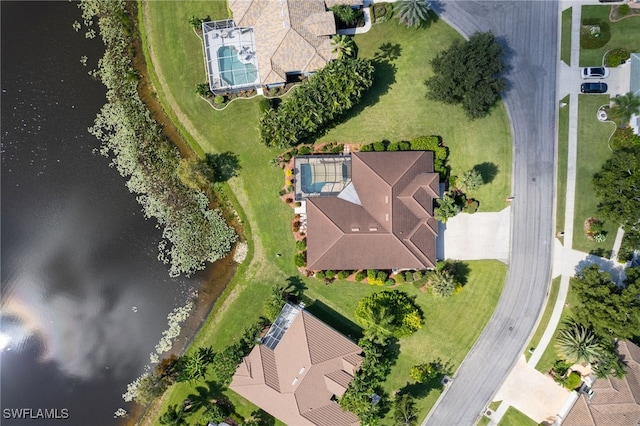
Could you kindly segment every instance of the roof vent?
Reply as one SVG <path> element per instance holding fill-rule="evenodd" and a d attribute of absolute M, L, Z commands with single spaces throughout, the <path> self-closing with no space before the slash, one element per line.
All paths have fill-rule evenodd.
<path fill-rule="evenodd" d="M 378 231 L 378 228 L 376 227 L 370 227 L 369 230 L 370 232 L 374 232 Z"/>
<path fill-rule="evenodd" d="M 360 228 L 358 227 L 352 227 L 351 230 L 353 232 L 359 232 L 360 230 Z"/>

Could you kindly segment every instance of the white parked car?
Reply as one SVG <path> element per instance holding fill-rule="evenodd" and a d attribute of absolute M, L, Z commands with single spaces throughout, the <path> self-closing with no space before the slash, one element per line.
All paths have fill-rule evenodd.
<path fill-rule="evenodd" d="M 582 69 L 581 75 L 583 79 L 593 78 L 597 79 L 601 79 L 605 78 L 609 76 L 609 69 L 605 67 L 588 67 Z"/>

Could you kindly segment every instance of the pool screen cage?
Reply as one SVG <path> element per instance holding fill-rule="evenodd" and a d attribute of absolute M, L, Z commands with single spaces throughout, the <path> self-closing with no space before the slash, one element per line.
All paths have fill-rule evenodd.
<path fill-rule="evenodd" d="M 204 22 L 202 26 L 206 65 L 210 90 L 215 94 L 219 94 L 259 88 L 260 84 L 259 74 L 257 66 L 257 58 L 255 40 L 253 28 L 249 27 L 238 27 L 232 19 L 227 20 Z"/>

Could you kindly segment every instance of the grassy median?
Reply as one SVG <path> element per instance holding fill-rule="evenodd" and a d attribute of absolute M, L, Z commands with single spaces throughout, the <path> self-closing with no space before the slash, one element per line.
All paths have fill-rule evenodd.
<path fill-rule="evenodd" d="M 572 35 L 571 31 L 572 17 L 572 7 L 569 8 L 562 11 L 561 24 L 561 54 L 560 58 L 566 64 L 570 66 L 571 64 L 571 39 Z"/>

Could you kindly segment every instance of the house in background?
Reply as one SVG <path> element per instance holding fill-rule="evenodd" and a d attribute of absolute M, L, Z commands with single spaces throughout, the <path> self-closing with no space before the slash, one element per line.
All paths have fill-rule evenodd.
<path fill-rule="evenodd" d="M 362 0 L 291 0 L 229 0 L 229 6 L 233 16 L 232 20 L 209 22 L 203 23 L 204 45 L 210 89 L 215 93 L 283 85 L 294 76 L 308 75 L 325 66 L 327 62 L 336 58 L 331 41 L 332 36 L 336 34 L 335 16 L 328 8 L 336 4 L 346 4 L 355 7 L 362 6 Z"/>
<path fill-rule="evenodd" d="M 342 335 L 307 312 L 302 307 L 287 303 L 266 334 L 247 357 L 242 360 L 233 377 L 229 388 L 288 425 L 303 426 L 352 426 L 360 424 L 355 414 L 344 411 L 333 398 L 342 396 L 362 363 L 361 348 Z"/>
<path fill-rule="evenodd" d="M 438 232 L 438 222 L 434 217 L 434 200 L 439 197 L 439 174 L 433 172 L 433 151 L 403 151 L 399 152 L 359 152 L 341 156 L 299 156 L 294 159 L 295 193 L 296 200 L 305 201 L 307 244 L 307 270 L 408 269 L 433 269 L 436 263 L 436 239 Z"/>
<path fill-rule="evenodd" d="M 628 341 L 619 341 L 617 350 L 626 365 L 627 375 L 621 379 L 613 377 L 596 380 L 591 387 L 594 394 L 590 397 L 584 394 L 579 397 L 563 422 L 562 426 L 638 426 L 640 422 L 640 347 Z"/>

